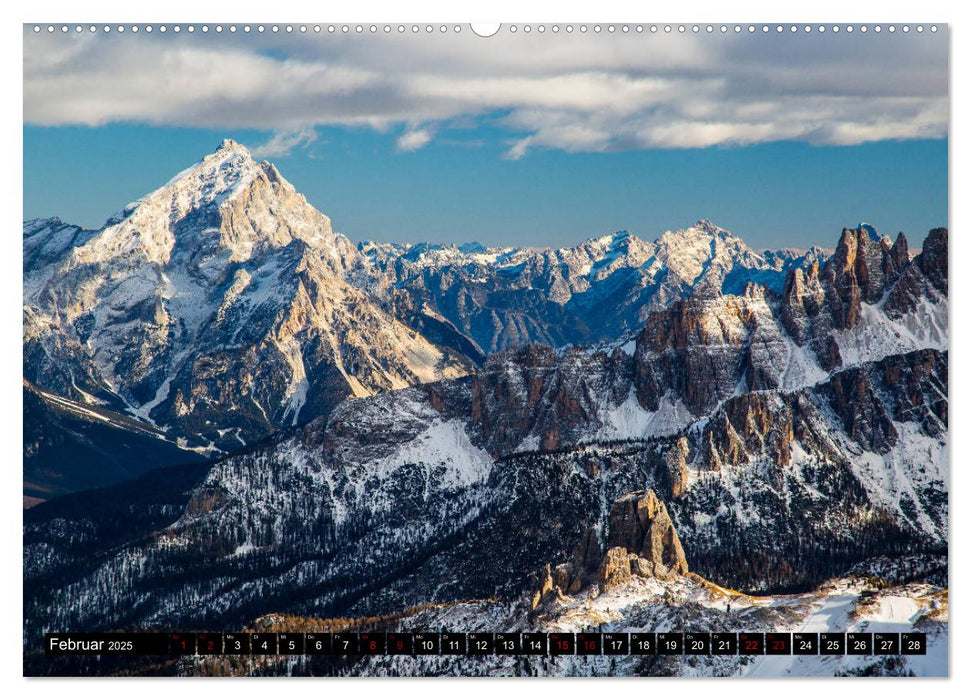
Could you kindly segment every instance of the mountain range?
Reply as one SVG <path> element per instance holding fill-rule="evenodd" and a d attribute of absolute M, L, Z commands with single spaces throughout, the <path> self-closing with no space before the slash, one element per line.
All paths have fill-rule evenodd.
<path fill-rule="evenodd" d="M 93 232 L 50 220 L 24 222 L 24 373 L 31 427 L 25 430 L 25 494 L 39 498 L 120 481 L 100 490 L 58 497 L 25 511 L 25 649 L 51 629 L 184 628 L 243 629 L 275 619 L 413 618 L 415 606 L 435 606 L 435 625 L 465 629 L 475 615 L 549 629 L 589 627 L 597 602 L 614 590 L 616 629 L 652 628 L 658 600 L 679 600 L 679 624 L 725 624 L 720 605 L 688 605 L 731 589 L 779 598 L 801 620 L 810 599 L 828 604 L 836 590 L 861 595 L 860 575 L 946 600 L 948 521 L 948 231 L 934 228 L 916 252 L 902 233 L 893 241 L 866 225 L 842 230 L 833 250 L 757 252 L 707 220 L 648 243 L 624 231 L 561 250 L 438 245 L 351 244 L 267 162 L 256 164 L 242 146 L 229 142 Z M 946 612 L 916 602 L 915 611 L 946 644 Z M 65 467 L 65 451 L 80 443 L 98 448 L 90 468 Z M 757 601 L 739 600 L 753 625 L 781 628 Z M 680 669 L 631 667 L 622 673 L 684 672 Z"/>
<path fill-rule="evenodd" d="M 327 414 L 344 399 L 470 374 L 492 352 L 535 342 L 558 346 L 631 340 L 652 312 L 702 287 L 736 294 L 753 280 L 778 293 L 790 269 L 806 268 L 825 257 L 824 250 L 752 252 L 739 238 L 705 220 L 647 243 L 623 231 L 565 249 L 485 248 L 481 246 L 355 244 L 331 229 L 329 219 L 309 205 L 269 162 L 256 163 L 243 146 L 227 140 L 214 152 L 154 192 L 122 209 L 96 232 L 51 219 L 24 222 L 24 378 L 34 386 L 63 399 L 129 416 L 180 449 L 211 457 L 261 441 L 277 431 Z M 29 458 L 52 477 L 32 482 L 27 491 L 34 497 L 65 492 L 71 479 L 58 479 L 37 449 Z"/>

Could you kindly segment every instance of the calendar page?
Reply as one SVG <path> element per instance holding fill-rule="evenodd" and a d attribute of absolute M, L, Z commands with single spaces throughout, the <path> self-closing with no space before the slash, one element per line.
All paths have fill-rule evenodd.
<path fill-rule="evenodd" d="M 923 676 L 948 676 L 948 192 L 949 54 L 947 24 L 663 24 L 649 23 L 305 23 L 26 24 L 23 28 L 23 665 L 27 676 Z"/>

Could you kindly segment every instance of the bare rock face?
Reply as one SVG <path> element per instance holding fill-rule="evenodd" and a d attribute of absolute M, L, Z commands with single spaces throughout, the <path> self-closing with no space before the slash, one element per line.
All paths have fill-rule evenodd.
<path fill-rule="evenodd" d="M 632 578 L 632 560 L 636 560 L 637 556 L 632 554 L 622 547 L 611 547 L 607 552 L 602 561 L 597 574 L 597 582 L 602 590 L 615 587 L 624 584 Z"/>
<path fill-rule="evenodd" d="M 899 281 L 889 293 L 884 308 L 890 318 L 899 318 L 905 314 L 912 311 L 925 299 L 932 301 L 947 297 L 948 289 L 948 230 L 944 228 L 932 229 L 924 242 L 922 252 L 916 256 L 900 277 Z"/>
<path fill-rule="evenodd" d="M 541 606 L 554 590 L 554 585 L 552 575 L 551 566 L 547 563 L 544 568 L 537 578 L 535 589 L 532 599 L 531 605 L 531 609 L 534 610 Z"/>
<path fill-rule="evenodd" d="M 533 579 L 531 586 L 532 593 L 531 610 L 535 611 L 547 608 L 566 595 L 574 595 L 594 585 L 601 591 L 621 585 L 634 577 L 671 579 L 688 573 L 688 566 L 682 546 L 665 505 L 658 499 L 653 490 L 630 492 L 613 502 L 609 517 L 609 534 L 606 552 L 602 554 L 600 535 L 595 527 L 588 529 L 573 552 L 569 560 L 554 567 L 547 563 Z"/>
<path fill-rule="evenodd" d="M 622 403 L 630 389 L 630 358 L 622 353 L 609 358 L 604 352 L 589 354 L 580 349 L 567 350 L 562 358 L 549 346 L 527 345 L 519 348 L 490 356 L 472 383 L 472 418 L 477 422 L 483 443 L 492 454 L 499 455 L 525 449 L 519 445 L 530 435 L 534 438 L 533 449 L 550 452 L 575 443 L 583 436 L 599 426 L 598 408 L 601 397 L 606 394 L 614 404 Z"/>
<path fill-rule="evenodd" d="M 554 581 L 565 593 L 574 594 L 587 587 L 591 582 L 600 562 L 602 545 L 599 534 L 595 528 L 589 528 L 574 551 L 570 560 L 566 565 L 558 566 L 554 575 Z"/>
<path fill-rule="evenodd" d="M 852 328 L 858 322 L 862 302 L 873 304 L 879 301 L 885 290 L 894 282 L 901 272 L 900 262 L 906 259 L 906 239 L 898 239 L 897 244 L 891 244 L 887 238 L 877 239 L 867 226 L 856 229 L 844 229 L 835 254 L 825 267 L 824 276 L 836 293 L 829 298 L 831 315 L 834 327 L 841 329 Z"/>
<path fill-rule="evenodd" d="M 798 417 L 798 407 L 791 405 L 791 401 L 772 394 L 752 393 L 728 400 L 705 428 L 704 454 L 705 464 L 709 469 L 716 470 L 724 466 L 736 466 L 749 460 L 751 455 L 764 453 L 770 455 L 774 465 L 780 467 L 789 463 L 794 435 L 794 422 Z"/>
<path fill-rule="evenodd" d="M 825 299 L 825 291 L 822 285 L 820 275 L 820 266 L 817 262 L 805 270 L 797 268 L 790 272 L 783 291 L 783 303 L 780 310 L 781 320 L 790 336 L 799 343 L 805 343 L 809 336 L 811 320 L 819 314 Z"/>
<path fill-rule="evenodd" d="M 922 350 L 908 355 L 887 357 L 876 365 L 874 375 L 877 391 L 889 397 L 894 420 L 900 421 L 905 418 L 919 422 L 923 430 L 930 435 L 941 435 L 947 432 L 948 411 L 947 390 L 948 374 L 946 354 L 932 350 Z"/>
<path fill-rule="evenodd" d="M 679 401 L 689 412 L 700 416 L 714 410 L 719 403 L 735 394 L 740 384 L 751 390 L 773 390 L 795 380 L 795 376 L 785 377 L 791 347 L 775 299 L 760 285 L 748 284 L 741 295 L 714 295 L 708 288 L 699 288 L 689 297 L 651 315 L 638 337 L 635 356 L 634 381 L 638 403 L 648 411 L 658 411 L 664 401 Z"/>
<path fill-rule="evenodd" d="M 872 381 L 868 372 L 859 368 L 852 368 L 834 376 L 829 383 L 828 390 L 831 407 L 842 420 L 848 433 L 861 445 L 868 449 L 884 453 L 897 443 L 898 432 L 888 412 L 876 398 Z"/>
<path fill-rule="evenodd" d="M 685 492 L 687 485 L 688 470 L 686 461 L 689 454 L 689 444 L 687 438 L 682 435 L 676 442 L 665 454 L 664 458 L 668 473 L 672 498 L 678 498 Z"/>
<path fill-rule="evenodd" d="M 612 505 L 609 518 L 608 548 L 597 571 L 596 582 L 602 590 L 623 584 L 634 576 L 667 578 L 688 573 L 688 566 L 682 546 L 666 508 L 652 490 L 629 493 L 616 500 Z"/>
<path fill-rule="evenodd" d="M 947 296 L 948 291 L 948 229 L 944 228 L 932 229 L 925 241 L 920 258 L 920 266 L 925 275 L 939 292 Z"/>
<path fill-rule="evenodd" d="M 906 265 L 910 262 L 909 248 L 907 239 L 903 232 L 899 232 L 890 252 L 892 264 L 899 270 L 903 270 Z"/>
<path fill-rule="evenodd" d="M 680 574 L 687 573 L 688 568 L 683 549 L 665 505 L 658 499 L 653 490 L 635 492 L 625 495 L 612 504 L 609 523 L 608 548 L 621 547 L 654 564 L 660 564 Z"/>
<path fill-rule="evenodd" d="M 699 414 L 711 409 L 721 399 L 733 392 L 738 383 L 737 370 L 740 355 L 752 331 L 754 316 L 749 298 L 739 297 L 720 300 L 700 289 L 688 299 L 676 301 L 671 307 L 652 314 L 637 340 L 636 386 L 639 403 L 648 410 L 657 411 L 662 397 L 672 390 L 693 413 Z"/>
<path fill-rule="evenodd" d="M 920 335 L 942 345 L 946 330 L 936 327 L 946 325 L 945 315 L 947 290 L 947 229 L 933 229 L 924 242 L 923 251 L 912 259 L 906 238 L 901 232 L 893 243 L 889 237 L 877 237 L 871 226 L 862 225 L 859 229 L 844 229 L 836 250 L 823 266 L 813 265 L 789 270 L 778 314 L 787 333 L 797 344 L 807 346 L 823 369 L 829 372 L 843 365 L 845 359 L 837 337 L 864 324 L 872 324 L 876 311 L 896 321 L 915 313 L 921 318 L 905 321 Z"/>
<path fill-rule="evenodd" d="M 635 577 L 646 578 L 657 578 L 671 581 L 679 575 L 687 574 L 687 570 L 683 571 L 672 570 L 663 564 L 649 560 L 629 552 L 624 547 L 613 547 L 608 550 L 603 559 L 597 573 L 596 581 L 601 592 L 623 584 Z"/>

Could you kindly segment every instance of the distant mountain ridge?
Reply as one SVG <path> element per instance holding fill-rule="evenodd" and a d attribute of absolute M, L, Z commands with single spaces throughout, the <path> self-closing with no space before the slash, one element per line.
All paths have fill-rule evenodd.
<path fill-rule="evenodd" d="M 572 247 L 556 249 L 427 244 L 398 245 L 363 242 L 357 247 L 380 273 L 373 285 L 377 295 L 405 313 L 416 308 L 444 317 L 487 353 L 531 342 L 559 345 L 596 343 L 640 329 L 650 312 L 686 296 L 698 286 L 710 286 L 726 293 L 737 293 L 753 280 L 779 293 L 789 270 L 827 259 L 822 248 L 800 251 L 780 250 L 755 253 L 738 237 L 706 220 L 700 220 L 690 228 L 667 232 L 651 244 L 625 231 L 590 239 Z"/>

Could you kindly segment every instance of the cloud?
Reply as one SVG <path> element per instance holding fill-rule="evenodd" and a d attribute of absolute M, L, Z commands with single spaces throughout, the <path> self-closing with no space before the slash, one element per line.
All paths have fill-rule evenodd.
<path fill-rule="evenodd" d="M 428 129 L 412 129 L 403 133 L 396 141 L 396 149 L 400 152 L 410 152 L 418 150 L 424 147 L 430 143 L 433 137 L 433 133 Z"/>
<path fill-rule="evenodd" d="M 316 127 L 370 128 L 384 132 L 403 129 L 395 144 L 399 151 L 415 151 L 452 126 L 488 121 L 499 130 L 475 133 L 510 145 L 504 157 L 518 160 L 537 147 L 586 152 L 657 148 L 697 148 L 794 140 L 817 144 L 848 145 L 891 139 L 938 138 L 947 134 L 949 112 L 947 30 L 931 35 L 729 35 L 593 34 L 527 35 L 502 32 L 486 41 L 470 35 L 356 37 L 188 35 L 28 35 L 24 37 L 24 119 L 27 124 L 96 126 L 118 122 L 225 129 L 251 128 L 275 132 L 256 152 L 272 158 L 310 143 Z"/>
<path fill-rule="evenodd" d="M 533 140 L 533 137 L 527 137 L 515 142 L 504 154 L 504 158 L 511 160 L 518 160 L 524 157 Z"/>
<path fill-rule="evenodd" d="M 317 133 L 312 127 L 305 127 L 300 129 L 275 132 L 267 142 L 253 147 L 249 150 L 255 159 L 274 158 L 284 157 L 290 154 L 294 148 L 308 146 L 318 139 Z"/>

